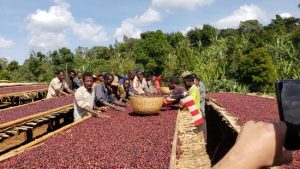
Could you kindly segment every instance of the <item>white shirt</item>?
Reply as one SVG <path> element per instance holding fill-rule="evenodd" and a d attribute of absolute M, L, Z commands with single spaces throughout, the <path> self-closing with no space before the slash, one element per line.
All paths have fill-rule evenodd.
<path fill-rule="evenodd" d="M 74 120 L 77 120 L 82 118 L 87 115 L 88 115 L 88 111 L 87 113 L 83 108 L 87 106 L 89 106 L 92 110 L 94 106 L 95 93 L 93 88 L 91 93 L 83 86 L 81 86 L 81 87 L 77 89 L 75 93 L 74 110 Z"/>
<path fill-rule="evenodd" d="M 57 77 L 53 79 L 50 84 L 48 88 L 47 99 L 54 97 L 56 97 L 60 94 L 58 92 L 61 90 L 65 89 L 69 88 L 68 87 L 65 81 L 60 81 Z"/>
<path fill-rule="evenodd" d="M 141 83 L 136 75 L 133 81 L 133 87 L 134 91 L 138 94 L 144 94 L 145 93 L 143 89 L 146 82 L 144 78 L 143 77 L 143 82 Z"/>

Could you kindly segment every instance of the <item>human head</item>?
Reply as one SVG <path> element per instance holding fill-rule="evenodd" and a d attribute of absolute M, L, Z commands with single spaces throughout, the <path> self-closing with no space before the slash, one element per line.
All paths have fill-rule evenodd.
<path fill-rule="evenodd" d="M 66 79 L 65 78 L 65 76 L 64 71 L 60 70 L 59 70 L 55 73 L 56 75 L 56 77 L 60 80 Z"/>
<path fill-rule="evenodd" d="M 141 74 L 138 76 L 138 80 L 141 82 L 142 82 L 144 78 L 143 74 Z"/>
<path fill-rule="evenodd" d="M 110 73 L 105 73 L 103 77 L 103 81 L 106 86 L 111 86 L 112 83 L 114 79 L 114 76 Z"/>
<path fill-rule="evenodd" d="M 93 75 L 93 80 L 95 84 L 101 83 L 100 82 L 97 76 L 95 75 Z"/>
<path fill-rule="evenodd" d="M 185 87 L 187 90 L 188 88 L 189 90 L 190 86 L 191 88 L 194 83 L 194 76 L 190 74 L 191 75 L 188 75 L 183 78 Z"/>
<path fill-rule="evenodd" d="M 78 72 L 77 74 L 77 78 L 80 79 L 82 79 L 82 73 Z"/>
<path fill-rule="evenodd" d="M 68 74 L 70 78 L 70 79 L 74 79 L 76 76 L 76 72 L 74 70 L 70 70 L 69 69 Z"/>
<path fill-rule="evenodd" d="M 142 74 L 142 69 L 138 68 L 136 70 L 135 68 L 135 73 L 138 78 L 141 78 Z"/>
<path fill-rule="evenodd" d="M 182 79 L 183 78 L 186 76 L 191 74 L 192 73 L 188 71 L 184 71 L 181 75 Z"/>
<path fill-rule="evenodd" d="M 130 83 L 129 79 L 126 78 L 124 82 L 124 86 L 125 88 L 129 87 Z"/>
<path fill-rule="evenodd" d="M 129 80 L 133 80 L 135 76 L 135 72 L 131 70 L 127 72 L 129 73 L 127 74 L 129 79 Z"/>
<path fill-rule="evenodd" d="M 93 75 L 89 72 L 85 72 L 83 75 L 83 81 L 84 87 L 88 89 L 92 89 L 93 84 L 94 80 L 93 79 Z"/>
<path fill-rule="evenodd" d="M 178 86 L 180 82 L 178 77 L 173 76 L 169 78 L 168 82 L 168 86 L 170 90 L 172 90 L 177 86 Z"/>
<path fill-rule="evenodd" d="M 146 81 L 150 81 L 153 80 L 153 76 L 151 74 L 147 74 L 146 77 Z"/>
<path fill-rule="evenodd" d="M 195 85 L 199 85 L 200 79 L 197 75 L 194 74 L 194 83 Z"/>
<path fill-rule="evenodd" d="M 98 80 L 101 82 L 103 82 L 103 74 L 99 72 L 96 76 L 97 76 Z"/>

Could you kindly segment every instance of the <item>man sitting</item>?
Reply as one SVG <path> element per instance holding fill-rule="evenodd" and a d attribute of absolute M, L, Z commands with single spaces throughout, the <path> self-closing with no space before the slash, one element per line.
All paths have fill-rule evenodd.
<path fill-rule="evenodd" d="M 114 76 L 114 79 L 111 86 L 112 91 L 114 98 L 120 102 L 128 103 L 127 102 L 128 100 L 126 98 L 126 93 L 124 89 L 120 83 L 119 84 L 119 80 L 118 76 Z"/>
<path fill-rule="evenodd" d="M 132 83 L 133 87 L 134 93 L 140 95 L 146 94 L 144 90 L 143 79 L 144 79 L 143 77 L 142 70 L 140 69 L 136 69 L 135 72 L 136 74 L 133 80 L 133 85 Z"/>
<path fill-rule="evenodd" d="M 154 85 L 154 83 L 153 76 L 151 74 L 147 74 L 143 85 L 144 87 L 145 92 L 150 93 L 156 93 L 157 91 Z"/>
<path fill-rule="evenodd" d="M 95 88 L 95 102 L 96 106 L 100 107 L 103 106 L 107 106 L 119 111 L 125 110 L 122 108 L 118 106 L 126 106 L 126 105 L 117 101 L 113 96 L 111 85 L 113 81 L 114 77 L 113 75 L 109 73 L 105 73 L 103 77 L 103 83 L 99 83 Z"/>
<path fill-rule="evenodd" d="M 110 117 L 106 115 L 102 115 L 98 114 L 102 111 L 104 111 L 107 109 L 104 107 L 100 107 L 102 108 L 95 109 L 94 104 L 94 99 L 95 95 L 94 90 L 92 87 L 93 83 L 93 78 L 92 74 L 88 73 L 84 73 L 83 76 L 83 81 L 84 85 L 77 89 L 75 93 L 74 112 L 74 120 L 78 120 L 89 114 L 92 114 L 92 116 L 97 117 Z"/>
<path fill-rule="evenodd" d="M 74 92 L 70 89 L 65 81 L 65 76 L 64 72 L 60 70 L 56 72 L 56 76 L 50 83 L 49 88 L 48 86 L 48 91 L 46 99 L 48 99 L 54 97 L 62 96 L 66 96 L 70 94 L 74 94 Z"/>

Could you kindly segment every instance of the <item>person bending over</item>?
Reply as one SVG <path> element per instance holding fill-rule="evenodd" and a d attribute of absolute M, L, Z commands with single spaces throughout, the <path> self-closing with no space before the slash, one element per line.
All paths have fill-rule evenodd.
<path fill-rule="evenodd" d="M 83 76 L 83 81 L 84 85 L 77 89 L 75 93 L 74 110 L 74 120 L 78 120 L 89 114 L 90 114 L 95 117 L 110 117 L 106 115 L 102 115 L 99 113 L 106 110 L 105 107 L 100 107 L 102 108 L 95 109 L 94 103 L 94 99 L 95 95 L 94 90 L 92 87 L 93 83 L 93 78 L 92 74 L 88 73 L 84 73 Z"/>
<path fill-rule="evenodd" d="M 190 74 L 190 75 L 185 76 L 183 79 L 185 88 L 188 92 L 193 98 L 195 102 L 198 109 L 200 110 L 200 94 L 199 90 L 196 86 L 195 84 L 194 86 L 194 76 Z"/>
<path fill-rule="evenodd" d="M 65 81 L 65 76 L 64 72 L 60 70 L 56 72 L 56 76 L 50 83 L 49 88 L 48 86 L 48 91 L 46 99 L 52 98 L 53 97 L 66 96 L 70 94 L 74 94 L 74 92 L 70 89 Z"/>
<path fill-rule="evenodd" d="M 95 103 L 97 107 L 106 106 L 107 106 L 119 111 L 123 111 L 124 109 L 121 107 L 118 106 L 126 106 L 126 105 L 121 103 L 114 98 L 113 95 L 111 87 L 111 85 L 114 79 L 114 77 L 113 75 L 109 73 L 105 73 L 103 77 L 103 83 L 100 83 L 96 85 L 95 90 Z"/>
<path fill-rule="evenodd" d="M 119 84 L 119 80 L 118 76 L 114 76 L 114 79 L 111 85 L 112 92 L 115 99 L 119 101 L 119 103 L 126 103 L 129 101 L 126 98 L 126 93 L 124 89 L 120 83 Z"/>
<path fill-rule="evenodd" d="M 200 112 L 201 112 L 203 117 L 205 118 L 205 116 L 204 112 L 201 111 L 200 100 L 200 92 L 196 85 L 194 83 L 194 75 L 190 74 L 183 77 L 184 83 L 184 85 L 190 96 L 192 96 L 196 106 Z M 200 133 L 200 131 L 203 131 L 204 139 L 205 137 L 205 142 L 207 142 L 207 128 L 205 120 L 202 125 L 197 126 L 197 132 Z M 201 135 L 200 136 L 201 138 Z"/>
<path fill-rule="evenodd" d="M 68 75 L 66 79 L 66 83 L 67 83 L 70 89 L 74 91 L 76 90 L 81 86 L 76 82 L 75 78 L 76 80 L 76 75 L 77 75 L 76 71 L 73 70 L 69 70 L 68 73 Z"/>
<path fill-rule="evenodd" d="M 164 100 L 164 105 L 178 104 L 180 101 L 180 99 L 184 98 L 184 92 L 186 92 L 186 89 L 182 87 L 179 86 L 180 82 L 178 78 L 176 77 L 170 77 L 168 81 L 168 86 L 171 91 L 172 89 L 172 91 Z"/>

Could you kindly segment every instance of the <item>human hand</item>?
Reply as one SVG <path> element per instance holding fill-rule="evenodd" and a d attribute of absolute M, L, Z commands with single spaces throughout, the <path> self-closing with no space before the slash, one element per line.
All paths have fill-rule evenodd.
<path fill-rule="evenodd" d="M 257 167 L 265 167 L 276 166 L 292 162 L 292 156 L 291 152 L 284 149 L 283 148 L 287 128 L 285 123 L 281 122 L 277 123 L 273 123 L 257 122 L 250 121 L 245 124 L 242 128 L 236 142 L 237 146 L 249 154 L 249 157 L 253 157 L 250 159 L 254 160 L 254 163 L 261 164 Z"/>
<path fill-rule="evenodd" d="M 124 111 L 125 109 L 121 107 L 116 106 L 112 108 L 116 109 L 114 110 L 120 111 Z"/>
<path fill-rule="evenodd" d="M 284 149 L 283 148 L 287 126 L 283 122 L 277 123 L 273 123 L 257 122 L 249 121 L 242 127 L 235 144 L 229 152 L 214 168 L 251 168 L 258 168 L 274 166 L 290 163 L 292 160 L 292 156 L 291 152 Z"/>
<path fill-rule="evenodd" d="M 92 115 L 91 113 L 92 117 L 99 118 L 99 114 L 97 113 L 92 113 Z"/>
<path fill-rule="evenodd" d="M 97 116 L 100 118 L 110 118 L 112 116 L 104 115 L 106 114 L 102 114 Z"/>

